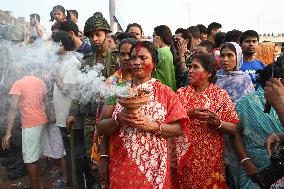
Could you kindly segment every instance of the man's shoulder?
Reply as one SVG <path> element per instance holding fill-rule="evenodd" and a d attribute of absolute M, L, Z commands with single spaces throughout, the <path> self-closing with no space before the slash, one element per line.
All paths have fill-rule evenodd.
<path fill-rule="evenodd" d="M 259 60 L 255 59 L 256 64 L 261 65 L 259 66 L 265 67 L 265 64 Z"/>

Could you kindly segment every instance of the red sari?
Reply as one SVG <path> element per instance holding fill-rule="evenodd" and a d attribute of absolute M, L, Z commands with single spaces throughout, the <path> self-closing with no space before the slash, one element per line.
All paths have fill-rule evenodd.
<path fill-rule="evenodd" d="M 223 189 L 227 188 L 225 179 L 223 157 L 223 140 L 222 135 L 217 129 L 209 127 L 207 124 L 196 119 L 191 119 L 188 127 L 189 131 L 186 136 L 182 136 L 175 139 L 176 150 L 178 163 L 178 180 L 183 186 L 183 188 L 190 189 L 200 189 L 219 188 Z M 222 106 L 222 107 L 218 112 L 219 119 L 226 122 L 238 123 L 237 113 L 236 112 L 233 104 L 227 92 L 213 84 L 210 84 L 205 90 L 205 91 L 199 94 L 194 98 L 191 97 L 195 91 L 192 86 L 188 86 L 177 91 L 177 94 L 184 108 L 188 110 L 199 108 L 206 108 L 215 112 Z M 225 102 L 224 106 L 221 105 Z"/>
<path fill-rule="evenodd" d="M 110 159 L 110 188 L 129 188 L 133 189 L 138 188 L 148 189 L 153 188 L 171 188 L 170 174 L 168 142 L 167 140 L 150 132 L 148 132 L 126 125 L 119 128 L 121 129 L 112 138 L 113 148 L 112 155 Z M 144 112 L 150 120 L 163 123 L 171 123 L 178 121 L 183 129 L 185 128 L 189 121 L 184 108 L 182 106 L 175 93 L 170 88 L 165 85 L 160 83 L 155 79 L 152 79 L 136 87 L 138 88 L 142 88 L 150 92 L 151 96 L 150 101 L 145 106 L 141 107 L 139 111 Z M 121 104 L 117 104 L 113 116 L 122 110 Z"/>

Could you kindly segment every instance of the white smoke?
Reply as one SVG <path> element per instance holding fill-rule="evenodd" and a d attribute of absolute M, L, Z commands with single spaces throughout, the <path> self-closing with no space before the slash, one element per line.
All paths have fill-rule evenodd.
<path fill-rule="evenodd" d="M 109 85 L 104 82 L 106 78 L 101 75 L 101 72 L 104 68 L 103 64 L 98 63 L 93 66 L 94 67 L 88 68 L 86 68 L 82 71 L 78 71 L 76 78 L 76 83 L 74 89 L 71 94 L 72 94 L 72 97 L 79 101 L 80 104 L 85 104 L 89 102 L 96 102 L 102 99 L 109 98 L 107 97 L 115 96 L 119 95 L 120 96 L 126 93 L 127 89 L 126 91 L 127 86 L 122 87 L 115 84 Z"/>

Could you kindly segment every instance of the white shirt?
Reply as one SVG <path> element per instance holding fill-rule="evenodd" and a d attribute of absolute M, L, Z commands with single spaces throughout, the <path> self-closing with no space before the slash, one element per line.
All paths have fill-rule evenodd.
<path fill-rule="evenodd" d="M 75 84 L 76 73 L 78 73 L 80 66 L 80 62 L 76 57 L 74 53 L 70 52 L 68 52 L 68 53 L 64 58 L 62 62 L 58 63 L 55 64 L 55 74 L 57 74 L 63 81 L 63 90 L 59 89 L 56 83 L 54 85 L 53 98 L 53 102 L 55 111 L 56 119 L 56 125 L 60 127 L 66 127 L 66 125 L 65 121 L 68 115 L 69 115 L 69 111 L 71 106 L 72 98 L 70 97 L 70 93 L 68 94 L 72 89 L 72 84 Z"/>

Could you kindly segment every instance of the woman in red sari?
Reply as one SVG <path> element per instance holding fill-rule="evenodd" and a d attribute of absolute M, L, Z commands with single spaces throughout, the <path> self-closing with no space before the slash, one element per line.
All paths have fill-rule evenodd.
<path fill-rule="evenodd" d="M 100 135 L 110 135 L 113 145 L 110 161 L 110 188 L 141 188 L 145 189 L 156 188 L 171 188 L 170 172 L 169 149 L 167 138 L 180 136 L 189 121 L 185 110 L 180 103 L 177 96 L 170 88 L 150 76 L 157 62 L 157 51 L 151 42 L 144 41 L 138 43 L 132 47 L 131 54 L 131 58 L 133 69 L 133 84 L 135 88 L 149 91 L 151 96 L 149 102 L 140 108 L 138 113 L 127 112 L 121 105 L 117 103 L 112 118 L 101 120 L 97 128 Z"/>
<path fill-rule="evenodd" d="M 183 188 L 202 189 L 216 188 L 223 189 L 227 188 L 225 179 L 223 157 L 223 142 L 222 133 L 232 135 L 235 140 L 236 137 L 238 118 L 233 104 L 227 92 L 214 84 L 216 80 L 216 66 L 213 56 L 203 54 L 201 55 L 197 55 L 193 60 L 189 73 L 190 86 L 179 89 L 177 93 L 184 108 L 187 110 L 187 114 L 190 120 L 190 124 L 188 126 L 189 131 L 186 136 L 182 136 L 175 139 L 176 151 L 178 163 L 178 180 Z"/>

